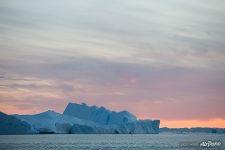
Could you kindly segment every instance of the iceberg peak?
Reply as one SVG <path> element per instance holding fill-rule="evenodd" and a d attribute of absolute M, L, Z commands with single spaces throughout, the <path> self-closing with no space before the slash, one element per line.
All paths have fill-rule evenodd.
<path fill-rule="evenodd" d="M 84 105 L 83 103 L 79 104 L 75 103 L 69 103 L 63 113 L 64 115 L 68 115 L 73 116 L 78 118 L 95 122 L 99 124 L 106 125 L 115 125 L 122 124 L 130 122 L 137 121 L 137 117 L 132 114 L 126 111 L 117 112 L 115 111 L 111 111 L 101 106 L 102 107 Z"/>

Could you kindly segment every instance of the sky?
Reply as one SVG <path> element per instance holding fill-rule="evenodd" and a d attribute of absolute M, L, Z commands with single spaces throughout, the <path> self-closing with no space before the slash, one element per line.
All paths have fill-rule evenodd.
<path fill-rule="evenodd" d="M 161 119 L 161 127 L 192 127 L 196 126 L 209 127 L 225 127 L 225 14 L 225 0 L 219 0 L 109 0 L 63 0 L 28 0 L 6 0 L 0 0 L 0 111 L 10 114 L 33 114 L 52 109 L 61 113 L 69 102 L 79 103 L 84 102 L 90 105 L 104 106 L 109 109 L 118 111 L 127 110 L 133 113 L 140 119 Z"/>

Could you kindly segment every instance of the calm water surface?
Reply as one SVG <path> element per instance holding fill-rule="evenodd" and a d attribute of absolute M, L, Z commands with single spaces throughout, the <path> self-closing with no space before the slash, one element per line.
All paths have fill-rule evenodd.
<path fill-rule="evenodd" d="M 174 150 L 178 149 L 185 150 L 198 149 L 195 147 L 191 148 L 191 147 L 187 148 L 179 147 L 180 142 L 197 142 L 199 143 L 203 141 L 220 141 L 223 147 L 219 148 L 224 150 L 225 136 L 224 134 L 178 134 L 166 133 L 156 134 L 157 135 L 149 134 L 124 135 L 120 134 L 119 135 L 115 134 L 111 135 L 107 134 L 98 135 L 82 134 L 83 135 L 75 134 L 62 134 L 40 135 L 0 135 L 0 150 L 152 150 Z"/>

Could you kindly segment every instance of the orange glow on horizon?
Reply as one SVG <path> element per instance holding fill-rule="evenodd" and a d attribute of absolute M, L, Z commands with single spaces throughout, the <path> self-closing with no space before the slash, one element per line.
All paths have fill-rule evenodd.
<path fill-rule="evenodd" d="M 140 114 L 136 116 L 140 116 L 137 118 L 142 120 L 146 119 L 150 119 L 149 118 L 153 120 L 160 120 L 160 128 L 164 127 L 173 128 L 184 128 L 201 127 L 218 128 L 225 128 L 225 119 L 221 118 L 216 118 L 205 120 L 200 120 L 202 119 L 197 120 L 191 119 L 185 119 L 181 120 L 177 119 L 178 120 L 172 119 L 168 119 L 152 118 L 147 116 L 143 114 Z"/>
<path fill-rule="evenodd" d="M 225 128 L 225 119 L 217 118 L 218 119 L 202 120 L 161 120 L 160 127 L 178 128 L 183 128 L 200 127 L 210 127 L 221 128 Z"/>

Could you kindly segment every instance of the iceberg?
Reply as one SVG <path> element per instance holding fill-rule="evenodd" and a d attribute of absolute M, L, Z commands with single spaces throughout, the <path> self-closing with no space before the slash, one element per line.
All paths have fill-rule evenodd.
<path fill-rule="evenodd" d="M 88 106 L 88 105 L 84 103 L 80 104 L 73 103 L 69 103 L 66 108 L 63 114 L 69 116 L 73 116 L 82 120 L 83 119 L 91 121 L 101 125 L 101 130 L 98 130 L 98 132 L 102 131 L 102 133 L 109 133 L 130 134 L 155 134 L 159 133 L 159 130 L 160 120 L 137 120 L 137 117 L 127 111 L 123 111 L 119 112 L 111 111 L 103 107 L 92 106 Z M 93 130 L 95 129 L 97 128 L 93 128 Z"/>
<path fill-rule="evenodd" d="M 27 123 L 32 126 L 33 130 L 34 130 L 40 133 L 68 133 L 70 132 L 70 128 L 75 124 L 88 124 L 93 125 L 94 123 L 87 121 L 81 120 L 75 117 L 64 115 L 61 114 L 53 111 L 51 110 L 38 114 L 32 115 L 15 115 L 17 118 Z"/>
<path fill-rule="evenodd" d="M 30 134 L 35 133 L 35 132 L 29 124 L 25 122 L 20 120 L 13 116 L 5 114 L 1 112 L 0 113 L 0 134 L 8 135 L 9 134 Z"/>
<path fill-rule="evenodd" d="M 159 128 L 160 120 L 138 120 L 136 116 L 127 111 L 122 111 L 118 112 L 109 110 L 103 107 L 89 106 L 85 103 L 79 104 L 73 103 L 69 103 L 63 113 L 61 114 L 51 110 L 37 114 L 31 115 L 8 115 L 0 112 L 0 134 L 50 134 L 54 133 L 63 134 L 155 134 L 159 133 Z"/>
<path fill-rule="evenodd" d="M 132 114 L 126 111 L 117 112 L 113 111 L 111 111 L 103 107 L 91 106 L 86 105 L 85 103 L 79 104 L 73 103 L 69 103 L 63 113 L 64 115 L 68 115 L 73 116 L 77 118 L 92 121 L 102 125 L 118 125 L 127 123 L 137 121 L 137 117 Z"/>
<path fill-rule="evenodd" d="M 135 122 L 129 123 L 126 125 L 125 126 L 128 130 L 130 134 L 155 134 L 159 133 L 159 127 L 160 121 L 158 120 L 140 120 Z"/>

